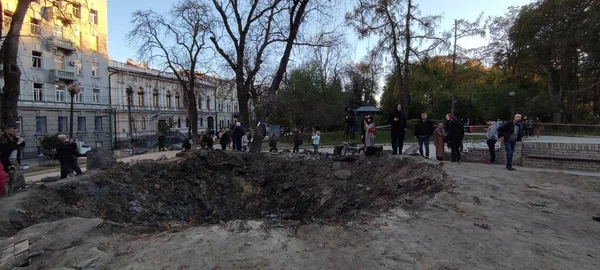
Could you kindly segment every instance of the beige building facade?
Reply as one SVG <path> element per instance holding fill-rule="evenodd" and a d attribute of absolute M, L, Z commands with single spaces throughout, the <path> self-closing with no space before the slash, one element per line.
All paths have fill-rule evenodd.
<path fill-rule="evenodd" d="M 68 90 L 68 85 L 78 85 L 82 92 L 73 96 L 74 107 L 73 136 L 93 146 L 111 146 L 111 111 L 109 106 L 110 94 L 108 89 L 107 14 L 107 0 L 47 0 L 45 1 L 33 1 L 24 20 L 18 57 L 21 70 L 21 92 L 19 100 L 19 132 L 27 143 L 24 153 L 26 157 L 38 154 L 39 141 L 44 137 L 58 133 L 70 134 L 70 108 L 71 96 Z M 3 0 L 3 18 L 2 33 L 7 33 L 18 0 Z"/>

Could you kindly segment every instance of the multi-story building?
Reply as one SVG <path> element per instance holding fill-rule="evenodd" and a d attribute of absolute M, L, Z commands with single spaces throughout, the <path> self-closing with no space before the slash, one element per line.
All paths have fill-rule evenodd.
<path fill-rule="evenodd" d="M 202 90 L 198 96 L 199 128 L 204 131 L 209 130 L 227 129 L 229 128 L 233 120 L 233 116 L 239 112 L 236 87 L 234 82 L 230 80 L 226 80 L 213 77 L 202 76 L 203 80 L 210 83 L 207 87 L 201 88 Z"/>
<path fill-rule="evenodd" d="M 28 142 L 23 155 L 28 156 L 38 154 L 39 141 L 45 136 L 60 133 L 69 134 L 71 96 L 68 85 L 77 85 L 82 92 L 73 96 L 74 106 L 74 115 L 73 136 L 93 146 L 109 146 L 111 137 L 108 82 L 107 29 L 107 0 L 46 0 L 32 2 L 25 18 L 21 33 L 19 52 L 19 59 L 21 71 L 21 92 L 18 106 L 20 134 Z M 17 0 L 2 1 L 4 20 L 2 27 L 3 35 L 8 31 Z"/>
<path fill-rule="evenodd" d="M 161 127 L 169 127 L 171 131 L 179 131 L 186 135 L 190 125 L 184 105 L 182 86 L 174 74 L 163 72 L 135 62 L 129 59 L 124 63 L 110 60 L 108 69 L 111 93 L 111 106 L 114 110 L 115 126 L 115 141 L 124 141 L 130 138 L 139 139 L 150 135 L 154 135 L 161 131 Z M 128 104 L 127 88 L 131 88 L 131 104 Z M 128 118 L 130 119 L 132 129 L 130 134 Z M 131 118 L 128 117 L 131 110 Z"/>

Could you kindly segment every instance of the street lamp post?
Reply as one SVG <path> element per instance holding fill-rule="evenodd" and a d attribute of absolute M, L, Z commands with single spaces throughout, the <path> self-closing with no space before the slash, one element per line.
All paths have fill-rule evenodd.
<path fill-rule="evenodd" d="M 70 104 L 70 115 L 69 138 L 73 139 L 73 131 L 74 119 L 73 121 L 74 115 L 74 96 L 80 93 L 81 89 L 77 83 L 73 83 L 68 86 L 67 89 L 70 94 L 71 99 Z"/>
<path fill-rule="evenodd" d="M 129 137 L 129 147 L 132 151 L 133 130 L 132 121 L 131 122 L 132 117 L 131 112 L 132 98 L 133 90 L 132 86 L 128 86 L 126 89 L 127 99 L 128 113 L 128 117 Z"/>

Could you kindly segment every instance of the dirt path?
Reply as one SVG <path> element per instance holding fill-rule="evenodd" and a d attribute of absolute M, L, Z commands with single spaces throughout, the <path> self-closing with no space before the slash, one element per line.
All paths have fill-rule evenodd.
<path fill-rule="evenodd" d="M 168 232 L 143 235 L 132 235 L 113 232 L 122 230 L 119 226 L 105 223 L 101 220 L 74 218 L 38 225 L 25 229 L 13 237 L 17 240 L 26 238 L 33 242 L 32 250 L 46 250 L 45 254 L 32 259 L 32 264 L 28 269 L 51 267 L 121 269 L 597 269 L 600 256 L 600 223 L 593 221 L 590 216 L 600 213 L 600 180 L 594 177 L 535 171 L 523 171 L 509 172 L 499 167 L 463 163 L 451 164 L 444 169 L 455 182 L 451 191 L 439 193 L 422 205 L 406 206 L 385 212 L 372 219 L 359 219 L 338 224 L 315 221 L 298 226 L 298 221 L 273 222 L 269 221 L 232 221 L 215 225 L 184 228 L 173 228 Z"/>

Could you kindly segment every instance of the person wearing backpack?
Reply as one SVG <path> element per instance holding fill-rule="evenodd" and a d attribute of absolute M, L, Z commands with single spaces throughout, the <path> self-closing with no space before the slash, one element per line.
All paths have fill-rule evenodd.
<path fill-rule="evenodd" d="M 303 143 L 302 140 L 302 135 L 298 129 L 296 128 L 294 128 L 294 144 L 293 153 L 298 152 L 299 152 L 299 146 Z"/>

